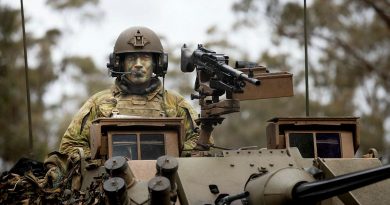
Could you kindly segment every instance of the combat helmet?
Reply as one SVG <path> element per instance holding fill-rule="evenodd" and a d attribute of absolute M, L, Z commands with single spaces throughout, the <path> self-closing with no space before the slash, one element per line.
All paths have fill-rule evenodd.
<path fill-rule="evenodd" d="M 113 53 L 110 54 L 109 59 L 110 62 L 107 65 L 112 77 L 117 77 L 124 74 L 123 65 L 124 54 L 128 53 L 145 52 L 154 54 L 157 63 L 156 64 L 153 69 L 153 73 L 157 76 L 164 77 L 167 71 L 168 61 L 168 55 L 163 51 L 163 47 L 159 38 L 154 31 L 146 27 L 136 26 L 138 27 L 131 27 L 123 31 L 118 37 L 115 44 Z"/>

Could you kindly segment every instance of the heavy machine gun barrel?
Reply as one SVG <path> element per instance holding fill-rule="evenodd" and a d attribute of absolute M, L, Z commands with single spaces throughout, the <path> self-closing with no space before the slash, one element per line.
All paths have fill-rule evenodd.
<path fill-rule="evenodd" d="M 304 204 L 319 201 L 359 188 L 378 182 L 385 179 L 390 178 L 390 165 L 380 167 L 347 174 L 342 175 L 334 177 L 335 178 L 319 181 L 309 182 L 298 184 L 292 191 L 292 196 L 293 200 L 298 201 Z"/>

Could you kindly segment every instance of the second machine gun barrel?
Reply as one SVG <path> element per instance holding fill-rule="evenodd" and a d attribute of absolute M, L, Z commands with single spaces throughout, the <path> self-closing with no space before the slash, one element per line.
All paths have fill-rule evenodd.
<path fill-rule="evenodd" d="M 276 204 L 314 204 L 323 200 L 346 193 L 353 190 L 390 178 L 390 165 L 387 165 L 379 167 L 337 176 L 333 178 L 316 181 L 312 176 L 302 169 L 290 168 L 283 168 L 249 180 L 244 190 L 249 192 L 249 204 Z M 347 199 L 343 199 L 345 204 L 357 204 L 352 197 Z"/>
<path fill-rule="evenodd" d="M 390 165 L 386 165 L 384 166 L 370 169 L 342 175 L 334 177 L 330 179 L 317 181 L 304 183 L 298 185 L 294 188 L 292 192 L 292 196 L 294 201 L 298 201 L 303 203 L 307 203 L 319 201 L 359 188 L 381 181 L 385 179 L 390 178 Z"/>

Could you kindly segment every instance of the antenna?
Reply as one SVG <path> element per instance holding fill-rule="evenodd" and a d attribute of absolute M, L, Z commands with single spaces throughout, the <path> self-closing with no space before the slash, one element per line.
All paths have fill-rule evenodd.
<path fill-rule="evenodd" d="M 23 41 L 24 53 L 25 73 L 26 86 L 27 98 L 28 119 L 29 139 L 29 153 L 30 157 L 33 157 L 33 138 L 32 131 L 31 112 L 30 92 L 29 86 L 28 67 L 27 54 L 26 43 L 25 24 L 24 17 L 24 13 L 23 0 L 20 0 L 21 6 L 22 27 L 23 33 Z"/>
<path fill-rule="evenodd" d="M 310 116 L 309 107 L 309 94 L 308 77 L 308 60 L 307 43 L 307 13 L 306 15 L 307 9 L 306 4 L 306 0 L 304 0 L 304 35 L 305 53 L 305 81 L 306 99 L 306 116 Z"/>

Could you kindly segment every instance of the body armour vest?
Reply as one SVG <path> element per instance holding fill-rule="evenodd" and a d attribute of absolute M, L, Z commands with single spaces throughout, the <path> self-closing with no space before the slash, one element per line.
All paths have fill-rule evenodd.
<path fill-rule="evenodd" d="M 149 90 L 146 88 L 147 92 L 134 94 L 127 86 L 117 79 L 116 83 L 116 87 L 114 88 L 112 94 L 114 95 L 109 99 L 107 99 L 105 103 L 99 105 L 99 109 L 105 117 L 110 117 L 114 115 L 142 116 L 145 117 L 166 117 L 165 107 L 162 88 L 160 80 L 153 80 Z"/>
<path fill-rule="evenodd" d="M 149 100 L 148 96 L 132 95 L 121 96 L 117 98 L 117 102 L 116 106 L 112 111 L 113 114 L 126 115 L 134 116 L 157 117 L 161 117 L 165 116 L 165 113 L 163 107 L 163 99 L 162 95 L 158 94 L 157 94 Z"/>

